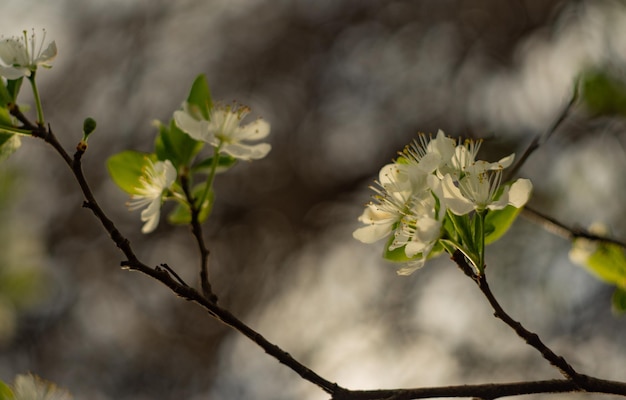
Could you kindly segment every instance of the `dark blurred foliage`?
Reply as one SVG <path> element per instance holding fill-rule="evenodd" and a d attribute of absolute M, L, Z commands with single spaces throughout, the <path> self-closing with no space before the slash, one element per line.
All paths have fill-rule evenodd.
<path fill-rule="evenodd" d="M 241 164 L 216 180 L 217 203 L 207 227 L 212 282 L 222 304 L 327 378 L 349 385 L 367 381 L 371 387 L 429 385 L 556 377 L 547 364 L 496 321 L 472 287 L 444 258 L 407 279 L 394 276 L 393 267 L 379 261 L 379 251 L 353 241 L 351 234 L 378 170 L 420 132 L 487 138 L 482 156 L 490 160 L 521 150 L 557 116 L 570 94 L 573 70 L 583 67 L 564 57 L 562 71 L 543 64 L 538 54 L 581 49 L 567 43 L 567 34 L 590 14 L 622 7 L 618 2 L 574 2 L 535 0 L 409 1 L 342 0 L 304 1 L 65 1 L 35 7 L 36 2 L 10 3 L 17 17 L 10 35 L 34 23 L 44 24 L 60 49 L 53 69 L 40 73 L 46 118 L 68 149 L 79 141 L 83 118 L 91 116 L 99 122 L 84 160 L 87 177 L 106 211 L 130 239 L 139 257 L 150 265 L 166 262 L 190 283 L 196 281 L 198 258 L 188 229 L 162 224 L 154 234 L 141 236 L 139 215 L 125 209 L 126 196 L 112 184 L 103 165 L 107 156 L 127 148 L 149 152 L 157 130 L 149 123 L 155 118 L 166 122 L 181 104 L 196 74 L 206 73 L 215 99 L 241 101 L 272 124 L 272 153 L 264 160 Z M 148 278 L 119 269 L 122 257 L 87 210 L 66 167 L 42 142 L 28 140 L 11 161 L 24 180 L 17 212 L 29 215 L 45 250 L 41 268 L 52 274 L 50 295 L 40 308 L 20 314 L 14 340 L 0 344 L 0 378 L 9 382 L 16 373 L 32 371 L 86 399 L 323 398 L 323 393 L 308 385 L 195 306 L 182 302 Z M 567 263 L 567 243 L 522 220 L 489 255 L 504 305 L 590 374 L 600 370 L 606 378 L 626 379 L 617 369 L 624 359 L 623 321 L 609 314 L 610 290 Z M 612 181 L 624 167 L 623 124 L 612 119 L 593 120 L 577 113 L 531 158 L 521 174 L 532 177 L 536 188 L 533 204 L 571 224 L 588 224 L 597 218 L 612 222 L 623 216 L 623 184 Z M 625 233 L 623 224 L 615 223 L 616 234 Z M 591 353 L 599 355 L 594 362 L 584 357 Z M 588 57 L 601 63 L 602 54 Z M 19 11 L 33 6 L 32 15 Z M 621 346 L 620 359 L 612 353 Z"/>

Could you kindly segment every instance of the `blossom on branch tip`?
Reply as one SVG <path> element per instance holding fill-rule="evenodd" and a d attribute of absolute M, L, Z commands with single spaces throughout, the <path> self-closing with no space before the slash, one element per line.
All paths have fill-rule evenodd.
<path fill-rule="evenodd" d="M 46 68 L 51 68 L 50 62 L 57 56 L 57 50 L 56 43 L 52 40 L 44 50 L 44 45 L 46 33 L 44 29 L 42 41 L 38 44 L 36 41 L 34 32 L 28 37 L 27 31 L 23 31 L 23 37 L 0 38 L 0 59 L 4 65 L 0 65 L 0 76 L 13 80 L 23 77 L 30 77 L 33 72 L 40 66 Z"/>
<path fill-rule="evenodd" d="M 143 174 L 139 179 L 140 186 L 135 189 L 135 193 L 131 195 L 131 199 L 127 204 L 131 211 L 141 208 L 146 207 L 141 213 L 141 220 L 145 223 L 142 229 L 142 233 L 151 233 L 158 225 L 160 217 L 160 210 L 163 200 L 164 194 L 172 185 L 175 181 L 177 176 L 176 169 L 169 160 L 153 162 L 148 159 L 148 163 L 143 169 Z"/>
<path fill-rule="evenodd" d="M 266 143 L 249 144 L 248 141 L 256 141 L 267 137 L 270 131 L 270 125 L 262 119 L 258 119 L 245 125 L 240 125 L 241 122 L 250 111 L 249 107 L 241 106 L 230 106 L 215 105 L 210 112 L 208 120 L 198 118 L 198 114 L 188 110 L 176 111 L 173 116 L 177 126 L 191 137 L 196 140 L 205 142 L 235 158 L 243 160 L 261 159 L 267 155 L 271 149 L 271 145 Z"/>

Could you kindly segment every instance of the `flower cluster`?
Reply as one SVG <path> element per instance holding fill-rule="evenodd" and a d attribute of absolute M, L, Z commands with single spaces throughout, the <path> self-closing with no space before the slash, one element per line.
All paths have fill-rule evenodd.
<path fill-rule="evenodd" d="M 528 179 L 519 179 L 513 183 L 502 185 L 502 171 L 513 163 L 514 154 L 492 163 L 476 159 L 481 142 L 468 140 L 460 144 L 440 131 L 433 140 L 423 135 L 403 150 L 397 160 L 381 169 L 374 191 L 373 201 L 369 203 L 359 220 L 366 225 L 354 231 L 353 236 L 364 243 L 372 243 L 384 238 L 388 238 L 385 250 L 386 258 L 408 262 L 397 272 L 405 276 L 423 266 L 439 242 L 442 249 L 460 249 L 472 260 L 482 259 L 482 249 L 475 243 L 484 243 L 484 232 L 468 229 L 463 232 L 453 232 L 459 226 L 471 226 L 475 217 L 480 218 L 482 224 L 487 213 L 502 210 L 509 206 L 519 209 L 528 201 L 532 187 Z M 398 249 L 403 249 L 402 257 L 397 256 Z M 477 269 L 481 269 L 483 265 L 477 265 Z M 471 258 L 476 252 L 478 257 Z M 476 237 L 480 233 L 482 239 Z"/>

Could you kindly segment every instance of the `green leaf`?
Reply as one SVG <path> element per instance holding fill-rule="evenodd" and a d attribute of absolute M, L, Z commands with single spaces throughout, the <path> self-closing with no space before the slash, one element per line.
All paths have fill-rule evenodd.
<path fill-rule="evenodd" d="M 609 283 L 617 285 L 619 287 L 626 289 L 626 257 L 621 246 L 609 243 L 598 242 L 596 250 L 590 255 L 586 262 L 586 267 L 593 273 L 601 279 Z M 579 240 L 587 240 L 585 239 L 576 239 Z"/>
<path fill-rule="evenodd" d="M 205 75 L 201 73 L 195 80 L 190 91 L 187 102 L 191 110 L 192 115 L 199 112 L 205 120 L 209 120 L 209 114 L 212 107 L 212 101 L 208 84 Z"/>
<path fill-rule="evenodd" d="M 13 121 L 13 117 L 11 115 L 7 107 L 0 107 L 0 124 L 12 127 L 14 125 Z"/>
<path fill-rule="evenodd" d="M 626 290 L 620 288 L 616 288 L 612 296 L 612 302 L 613 310 L 617 313 L 621 314 L 626 312 Z"/>
<path fill-rule="evenodd" d="M 195 140 L 178 128 L 172 119 L 169 126 L 159 123 L 159 133 L 155 142 L 155 151 L 158 160 L 170 160 L 177 170 L 181 167 L 189 165 L 191 161 L 204 145 L 204 143 Z"/>
<path fill-rule="evenodd" d="M 173 224 L 187 224 L 191 223 L 191 211 L 187 204 L 183 204 L 179 203 L 175 209 L 168 215 L 168 221 Z M 210 215 L 215 198 L 213 190 L 211 190 L 208 194 L 205 200 L 198 217 L 200 223 L 204 222 Z M 205 182 L 194 187 L 192 191 L 192 196 L 196 199 L 200 197 L 205 189 Z"/>
<path fill-rule="evenodd" d="M 0 132 L 0 162 L 5 160 L 18 149 L 21 145 L 21 139 L 19 135 L 15 134 Z"/>
<path fill-rule="evenodd" d="M 505 234 L 512 225 L 516 218 L 523 208 L 515 208 L 514 206 L 508 205 L 504 209 L 498 210 L 489 210 L 485 218 L 484 233 L 485 231 L 485 243 L 486 245 L 497 241 L 501 236 Z"/>
<path fill-rule="evenodd" d="M 154 161 L 155 155 L 129 150 L 110 156 L 107 162 L 107 168 L 113 180 L 121 189 L 130 194 L 137 194 L 137 188 L 141 186 L 139 179 L 143 174 L 143 169 L 148 163 L 148 159 Z"/>
<path fill-rule="evenodd" d="M 603 70 L 594 70 L 584 73 L 580 78 L 580 91 L 581 99 L 593 116 L 614 115 L 626 115 L 626 83 L 608 72 Z"/>
<path fill-rule="evenodd" d="M 220 154 L 218 157 L 216 173 L 220 173 L 225 171 L 237 163 L 237 159 L 229 155 L 225 154 Z M 212 166 L 213 161 L 213 157 L 210 157 L 203 160 L 198 164 L 193 167 L 193 172 L 209 173 Z"/>
<path fill-rule="evenodd" d="M 15 80 L 7 80 L 7 90 L 11 99 L 11 103 L 16 103 L 23 80 L 23 77 L 20 78 Z"/>
<path fill-rule="evenodd" d="M 0 106 L 6 108 L 6 107 L 9 103 L 13 103 L 13 99 L 4 83 L 0 81 Z"/>
<path fill-rule="evenodd" d="M 14 398 L 14 394 L 10 387 L 5 383 L 2 381 L 0 381 L 0 400 L 13 400 Z"/>

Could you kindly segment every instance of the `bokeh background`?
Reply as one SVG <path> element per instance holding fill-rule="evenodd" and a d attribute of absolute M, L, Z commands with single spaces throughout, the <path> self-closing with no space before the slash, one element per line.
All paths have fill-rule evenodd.
<path fill-rule="evenodd" d="M 380 260 L 382 245 L 363 245 L 351 237 L 378 170 L 420 132 L 487 138 L 481 155 L 490 161 L 521 150 L 553 122 L 570 97 L 574 77 L 583 69 L 597 64 L 622 69 L 626 58 L 626 5 L 619 1 L 473 0 L 418 1 L 402 0 L 213 0 L 209 1 L 125 0 L 4 0 L 1 7 L 2 35 L 11 36 L 30 28 L 56 41 L 60 52 L 52 69 L 38 74 L 47 119 L 69 150 L 79 141 L 83 118 L 90 116 L 99 121 L 84 161 L 86 173 L 104 209 L 130 239 L 138 255 L 147 264 L 169 263 L 186 281 L 196 282 L 198 259 L 188 228 L 162 225 L 151 235 L 141 235 L 139 215 L 125 209 L 126 196 L 109 180 L 104 163 L 108 156 L 124 149 L 150 151 L 156 132 L 152 120 L 167 121 L 181 104 L 195 76 L 205 72 L 215 99 L 238 100 L 271 123 L 272 153 L 264 160 L 242 164 L 217 179 L 217 204 L 206 227 L 211 256 L 212 281 L 222 305 L 325 378 L 354 389 L 410 387 L 555 378 L 559 374 L 496 319 L 474 285 L 443 256 L 409 277 L 397 277 L 394 266 Z M 69 389 L 77 399 L 325 399 L 327 395 L 266 355 L 261 349 L 146 277 L 119 269 L 122 257 L 89 211 L 81 208 L 81 198 L 65 164 L 40 140 L 24 140 L 21 150 L 2 165 L 0 183 L 0 380 L 11 381 L 17 373 L 32 372 Z M 582 372 L 608 379 L 626 380 L 626 319 L 610 313 L 611 289 L 568 261 L 570 243 L 521 218 L 504 238 L 489 248 L 487 259 L 492 287 L 506 309 Z M 604 222 L 618 239 L 626 237 L 625 212 L 626 127 L 622 119 L 590 117 L 577 108 L 550 140 L 531 157 L 519 174 L 532 179 L 536 190 L 530 205 L 574 227 Z M 525 398 L 594 398 L 571 394 Z M 22 102 L 32 101 L 25 89 Z"/>

